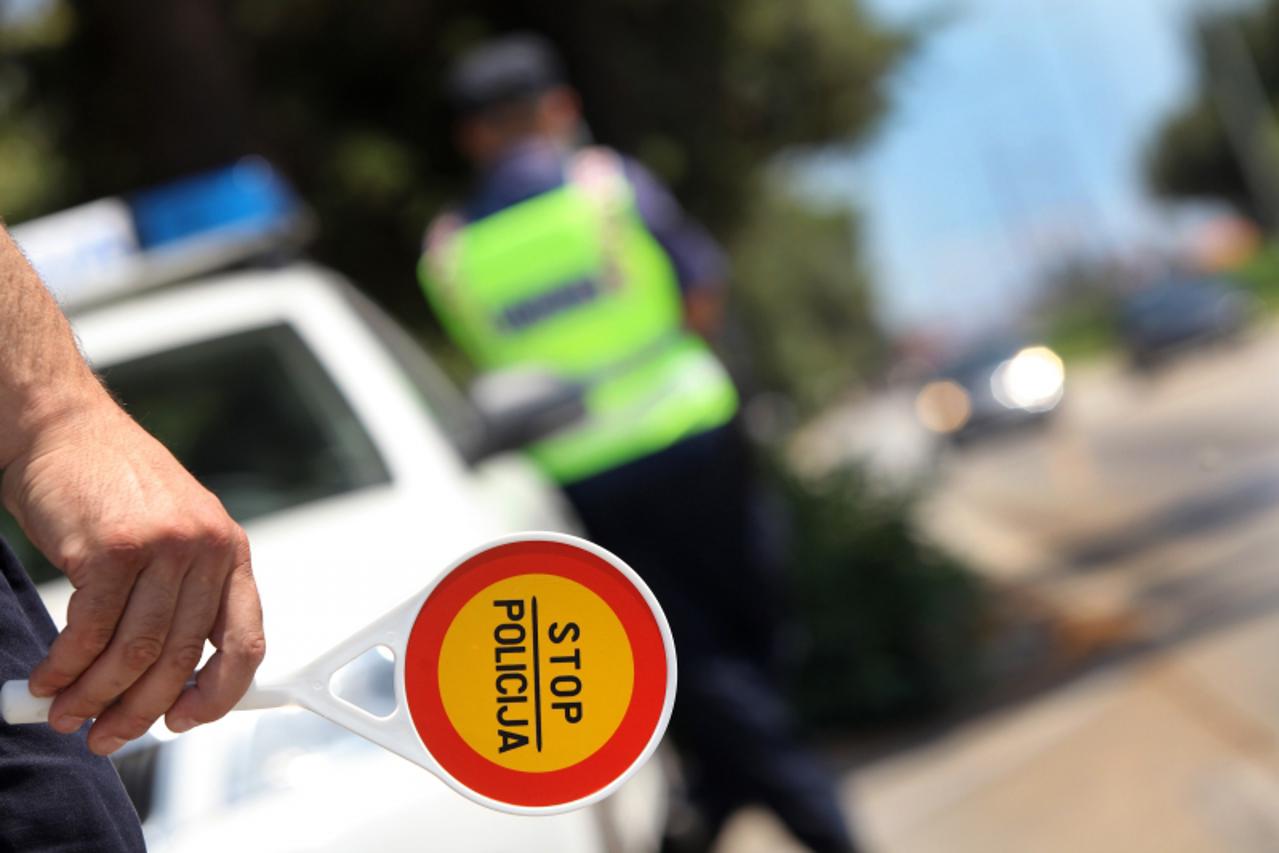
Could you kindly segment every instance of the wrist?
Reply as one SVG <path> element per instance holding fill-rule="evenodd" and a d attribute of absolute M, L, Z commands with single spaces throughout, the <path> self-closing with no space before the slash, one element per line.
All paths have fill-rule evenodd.
<path fill-rule="evenodd" d="M 92 372 L 85 366 L 77 375 L 26 387 L 8 388 L 0 397 L 11 414 L 0 428 L 0 470 L 39 447 L 49 436 L 84 423 L 105 406 L 118 408 Z"/>
<path fill-rule="evenodd" d="M 0 364 L 0 470 L 35 452 L 50 438 L 94 421 L 92 413 L 116 408 L 79 351 L 67 319 L 5 230 L 0 226 Z"/>

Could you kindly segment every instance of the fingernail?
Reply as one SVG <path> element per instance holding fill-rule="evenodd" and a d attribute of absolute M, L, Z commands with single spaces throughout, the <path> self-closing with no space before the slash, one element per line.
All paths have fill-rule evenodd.
<path fill-rule="evenodd" d="M 65 715 L 56 719 L 52 724 L 53 728 L 63 733 L 72 733 L 79 729 L 84 723 L 84 718 L 71 715 Z"/>
<path fill-rule="evenodd" d="M 39 698 L 45 698 L 53 696 L 56 692 L 53 688 L 43 685 L 37 685 L 29 683 L 28 689 L 32 696 Z"/>
<path fill-rule="evenodd" d="M 97 741 L 90 745 L 91 750 L 100 755 L 107 755 L 119 749 L 127 741 L 123 738 L 115 737 L 109 737 Z"/>
<path fill-rule="evenodd" d="M 165 722 L 167 726 L 173 733 L 180 734 L 185 732 L 195 727 L 195 721 L 187 718 L 176 718 Z"/>

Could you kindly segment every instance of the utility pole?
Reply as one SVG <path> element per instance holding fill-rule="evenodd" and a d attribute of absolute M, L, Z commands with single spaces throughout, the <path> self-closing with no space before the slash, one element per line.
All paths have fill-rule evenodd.
<path fill-rule="evenodd" d="M 1279 163 L 1274 111 L 1249 48 L 1234 22 L 1224 13 L 1218 18 L 1205 20 L 1200 24 L 1206 47 L 1207 68 L 1213 103 L 1225 130 L 1227 139 L 1239 164 L 1247 186 L 1269 231 L 1279 234 Z"/>

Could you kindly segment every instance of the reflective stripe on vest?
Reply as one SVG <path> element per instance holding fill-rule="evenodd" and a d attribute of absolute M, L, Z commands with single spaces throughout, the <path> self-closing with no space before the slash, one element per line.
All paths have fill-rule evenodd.
<path fill-rule="evenodd" d="M 570 483 L 664 449 L 678 441 L 728 422 L 737 409 L 737 395 L 725 370 L 702 340 L 683 329 L 683 308 L 671 261 L 642 222 L 615 153 L 590 148 L 573 159 L 566 185 L 459 228 L 436 230 L 418 270 L 422 285 L 445 330 L 481 369 L 534 365 L 587 385 L 585 421 L 528 449 L 534 459 L 558 482 Z"/>

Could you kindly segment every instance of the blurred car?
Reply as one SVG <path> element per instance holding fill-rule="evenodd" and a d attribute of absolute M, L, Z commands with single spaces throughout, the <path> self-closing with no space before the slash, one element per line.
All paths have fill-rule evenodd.
<path fill-rule="evenodd" d="M 1119 334 L 1134 366 L 1140 369 L 1154 368 L 1178 352 L 1194 347 L 1235 337 L 1246 327 L 1252 310 L 1252 299 L 1236 286 L 1218 278 L 1191 278 L 1168 280 L 1135 293 L 1123 302 L 1119 316 Z"/>
<path fill-rule="evenodd" d="M 1040 345 L 1027 346 L 1005 341 L 985 342 L 942 365 L 922 387 L 915 400 L 916 416 L 926 428 L 957 443 L 1016 427 L 1044 423 L 1062 402 L 1065 389 L 1065 370 L 1061 358 L 1048 347 Z"/>
<path fill-rule="evenodd" d="M 236 174 L 233 187 L 214 179 L 223 199 L 190 205 L 190 216 L 92 205 L 89 221 L 62 213 L 56 230 L 46 222 L 13 230 L 56 292 L 61 280 L 93 286 L 64 296 L 77 337 L 120 401 L 225 503 L 249 533 L 271 648 L 258 676 L 266 683 L 306 662 L 428 585 L 449 562 L 496 534 L 529 529 L 575 530 L 575 523 L 556 489 L 522 455 L 511 451 L 546 433 L 569 424 L 581 412 L 580 395 L 546 377 L 489 377 L 479 403 L 459 393 L 416 342 L 338 274 L 304 261 L 253 265 L 276 215 L 244 198 L 245 182 L 277 210 L 290 209 L 255 182 L 262 174 Z M 612 800 L 584 811 L 548 818 L 512 818 L 466 802 L 421 769 L 317 717 L 290 711 L 238 712 L 215 724 L 173 739 L 160 722 L 149 738 L 122 752 L 120 764 L 153 853 L 195 853 L 202 850 L 270 851 L 270 853 L 377 850 L 381 853 L 432 849 L 594 851 L 651 849 L 656 843 L 666 811 L 660 770 L 654 761 Z M 144 234 L 147 216 L 166 226 L 176 221 L 195 233 L 175 236 L 170 229 L 157 249 L 118 231 L 121 223 Z M 71 590 L 62 579 L 42 584 L 45 602 L 61 622 Z M 74 255 L 84 249 L 61 244 L 55 233 L 92 240 L 88 275 Z M 371 703 L 392 696 L 389 666 L 365 689 Z M 222 203 L 226 221 L 210 229 L 207 208 Z M 38 568 L 39 555 L 27 545 L 23 561 Z"/>

